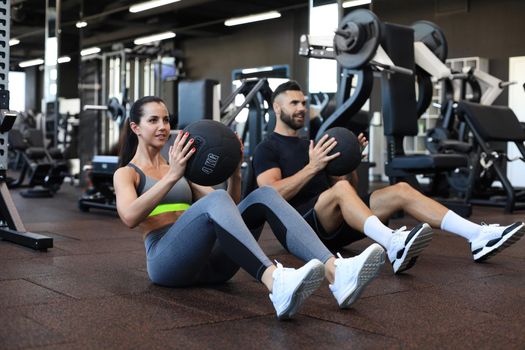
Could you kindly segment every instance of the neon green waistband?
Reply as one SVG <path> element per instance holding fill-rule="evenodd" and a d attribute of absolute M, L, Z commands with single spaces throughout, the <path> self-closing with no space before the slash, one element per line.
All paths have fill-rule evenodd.
<path fill-rule="evenodd" d="M 149 217 L 158 215 L 164 213 L 168 212 L 181 211 L 187 210 L 190 206 L 190 204 L 184 203 L 175 203 L 173 204 L 161 204 L 159 205 L 148 215 Z"/>

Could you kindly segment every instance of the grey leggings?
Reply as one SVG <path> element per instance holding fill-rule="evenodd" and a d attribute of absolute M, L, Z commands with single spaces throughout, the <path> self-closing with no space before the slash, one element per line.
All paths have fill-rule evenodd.
<path fill-rule="evenodd" d="M 148 274 L 154 283 L 171 287 L 225 282 L 231 278 L 241 267 L 259 281 L 266 268 L 273 264 L 261 249 L 256 241 L 260 236 L 264 222 L 268 222 L 272 230 L 282 245 L 294 255 L 305 261 L 315 258 L 325 262 L 333 255 L 321 242 L 313 230 L 293 208 L 272 187 L 263 187 L 252 192 L 237 207 L 226 191 L 216 190 L 196 202 L 172 225 L 154 231 L 148 234 L 145 240 Z"/>

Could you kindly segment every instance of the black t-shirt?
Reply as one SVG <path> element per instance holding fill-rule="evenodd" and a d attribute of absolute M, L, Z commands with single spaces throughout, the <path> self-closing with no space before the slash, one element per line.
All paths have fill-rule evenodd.
<path fill-rule="evenodd" d="M 309 141 L 295 137 L 284 136 L 274 132 L 257 146 L 253 158 L 253 165 L 256 177 L 265 171 L 274 168 L 280 168 L 283 179 L 295 174 L 306 166 L 309 161 Z M 329 179 L 324 171 L 317 174 L 306 184 L 301 189 L 289 202 L 298 211 L 303 214 L 312 207 L 320 194 L 330 187 Z"/>

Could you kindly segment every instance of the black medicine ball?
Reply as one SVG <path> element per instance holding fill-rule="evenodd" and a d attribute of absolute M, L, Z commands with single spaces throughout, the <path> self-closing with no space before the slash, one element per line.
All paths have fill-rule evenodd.
<path fill-rule="evenodd" d="M 335 153 L 340 152 L 339 156 L 329 162 L 325 168 L 328 174 L 334 176 L 340 176 L 348 174 L 357 168 L 361 161 L 361 148 L 358 139 L 353 132 L 343 127 L 336 127 L 326 130 L 320 138 L 328 133 L 329 138 L 334 137 L 337 142 L 336 146 L 330 151 L 328 155 L 331 155 Z"/>
<path fill-rule="evenodd" d="M 194 138 L 193 145 L 196 149 L 195 153 L 190 157 L 186 167 L 185 176 L 188 180 L 197 184 L 205 186 L 211 186 L 219 184 L 228 179 L 233 173 L 237 167 L 241 159 L 241 145 L 239 140 L 234 132 L 223 124 L 219 122 L 210 120 L 200 120 L 187 126 L 184 131 L 189 133 L 189 139 Z"/>

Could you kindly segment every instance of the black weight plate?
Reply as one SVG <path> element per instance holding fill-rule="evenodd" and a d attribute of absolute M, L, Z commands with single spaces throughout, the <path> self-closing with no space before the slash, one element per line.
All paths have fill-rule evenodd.
<path fill-rule="evenodd" d="M 452 172 L 446 177 L 451 188 L 460 193 L 466 193 L 470 182 L 470 174 L 467 168 L 462 168 Z"/>
<path fill-rule="evenodd" d="M 341 22 L 334 38 L 334 48 L 336 55 L 336 59 L 341 66 L 350 69 L 359 69 L 368 63 L 374 56 L 379 45 L 381 36 L 381 29 L 380 22 L 376 15 L 370 11 L 365 9 L 358 9 L 353 11 L 344 17 Z"/>
<path fill-rule="evenodd" d="M 416 82 L 418 94 L 417 97 L 417 114 L 419 118 L 428 108 L 432 102 L 433 86 L 431 79 L 431 76 L 420 68 L 416 66 Z"/>
<path fill-rule="evenodd" d="M 424 43 L 442 62 L 445 62 L 448 54 L 448 48 L 446 38 L 442 30 L 435 24 L 431 22 L 427 21 L 418 21 L 411 25 L 414 30 L 414 37 L 415 41 L 420 41 Z"/>
<path fill-rule="evenodd" d="M 434 127 L 436 128 L 428 129 L 425 141 L 425 145 L 428 151 L 433 154 L 439 153 L 439 152 L 441 141 L 449 139 L 448 138 L 448 132 L 444 128 L 438 127 Z"/>

